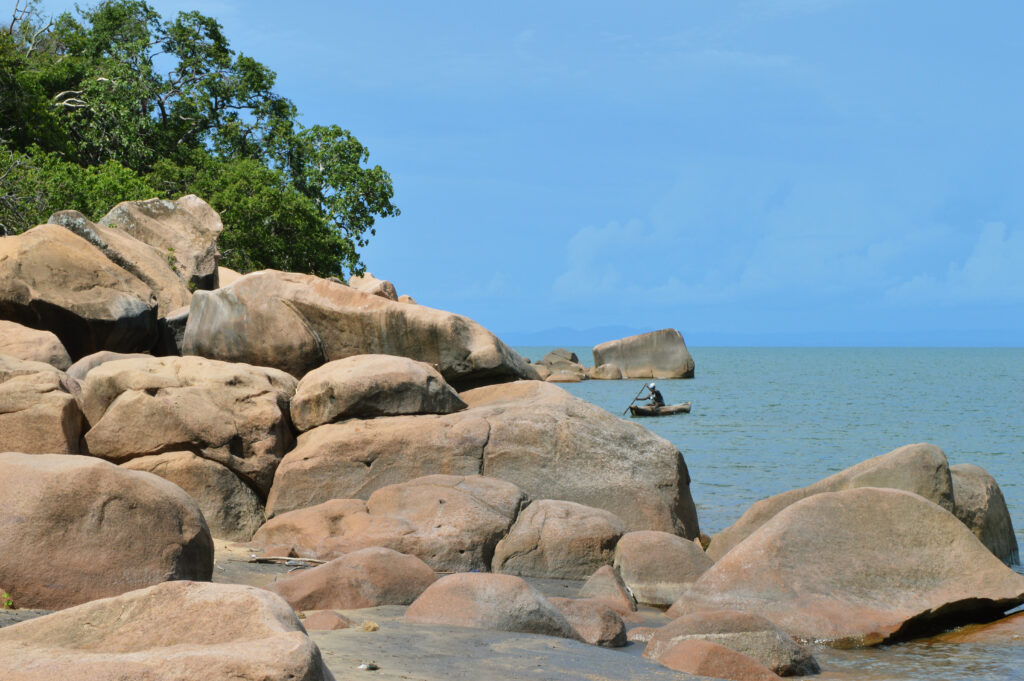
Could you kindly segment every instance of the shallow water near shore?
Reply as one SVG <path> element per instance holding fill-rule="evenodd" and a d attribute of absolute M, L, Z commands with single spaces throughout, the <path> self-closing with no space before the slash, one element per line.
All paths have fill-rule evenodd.
<path fill-rule="evenodd" d="M 657 381 L 667 403 L 694 402 L 690 415 L 635 420 L 675 444 L 685 458 L 692 479 L 691 488 L 702 530 L 711 535 L 729 526 L 756 500 L 814 482 L 864 460 L 914 442 L 930 442 L 943 448 L 951 464 L 972 463 L 983 467 L 999 481 L 1011 515 L 1019 544 L 1024 542 L 1024 348 L 731 348 L 690 348 L 696 364 L 695 379 Z M 1024 679 L 1024 641 L 1009 645 L 910 643 L 867 650 L 844 651 L 822 650 L 816 653 L 826 672 L 821 678 L 908 681 L 943 681 Z M 642 379 L 561 384 L 567 391 L 620 416 L 643 385 Z M 554 347 L 533 346 L 514 348 L 535 362 Z M 584 365 L 592 364 L 591 348 L 571 347 Z"/>

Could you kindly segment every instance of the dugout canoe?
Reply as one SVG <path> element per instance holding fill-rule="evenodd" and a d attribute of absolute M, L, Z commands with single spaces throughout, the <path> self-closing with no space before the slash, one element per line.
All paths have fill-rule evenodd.
<path fill-rule="evenodd" d="M 631 405 L 629 409 L 632 416 L 636 417 L 663 416 L 689 413 L 691 409 L 691 401 L 686 403 L 657 407 L 642 405 Z"/>

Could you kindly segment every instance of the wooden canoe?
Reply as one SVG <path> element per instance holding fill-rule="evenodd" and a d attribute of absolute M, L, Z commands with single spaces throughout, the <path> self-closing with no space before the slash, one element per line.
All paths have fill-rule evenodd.
<path fill-rule="evenodd" d="M 686 403 L 657 407 L 642 405 L 631 405 L 629 408 L 632 416 L 636 417 L 659 416 L 663 416 L 689 413 L 691 409 L 691 401 Z"/>

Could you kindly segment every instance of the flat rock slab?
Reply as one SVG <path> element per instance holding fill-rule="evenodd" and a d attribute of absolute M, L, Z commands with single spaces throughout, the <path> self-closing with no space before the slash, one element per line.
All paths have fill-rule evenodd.
<path fill-rule="evenodd" d="M 658 664 L 618 650 L 611 650 L 571 640 L 539 635 L 502 632 L 382 620 L 370 612 L 364 613 L 380 624 L 380 630 L 368 632 L 359 627 L 360 611 L 343 612 L 357 623 L 354 628 L 334 631 L 311 631 L 310 636 L 317 644 L 329 669 L 340 679 L 357 678 L 359 664 L 372 661 L 380 668 L 371 675 L 376 680 L 405 681 L 412 679 L 419 681 L 641 681 L 687 681 L 703 678 L 672 671 Z"/>

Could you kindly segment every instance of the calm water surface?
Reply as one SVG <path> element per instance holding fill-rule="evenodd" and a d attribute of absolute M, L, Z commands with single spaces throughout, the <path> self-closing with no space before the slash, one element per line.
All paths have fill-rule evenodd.
<path fill-rule="evenodd" d="M 974 463 L 986 469 L 1000 483 L 1021 545 L 1024 541 L 1024 348 L 691 348 L 697 366 L 695 379 L 657 381 L 667 403 L 693 401 L 690 415 L 642 420 L 645 426 L 674 443 L 686 459 L 692 480 L 691 488 L 702 530 L 711 535 L 729 526 L 757 499 L 817 481 L 863 460 L 914 442 L 930 442 L 943 448 L 951 464 Z M 943 681 L 1024 679 L 1024 645 L 1007 647 L 913 643 L 866 651 L 818 651 L 819 660 L 830 672 L 823 678 L 881 680 Z M 620 415 L 643 384 L 642 379 L 562 384 L 569 392 Z M 551 347 L 519 347 L 520 353 L 536 362 Z M 590 348 L 571 348 L 587 366 L 593 362 Z"/>

